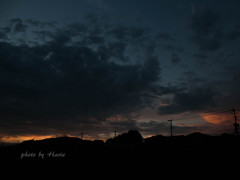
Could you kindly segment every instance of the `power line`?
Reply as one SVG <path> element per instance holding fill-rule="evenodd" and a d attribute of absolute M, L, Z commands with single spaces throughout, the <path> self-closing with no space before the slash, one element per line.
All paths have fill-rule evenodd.
<path fill-rule="evenodd" d="M 172 138 L 173 135 L 173 130 L 172 119 L 170 120 L 166 120 L 170 122 L 170 134 Z"/>
<path fill-rule="evenodd" d="M 238 136 L 238 131 L 239 123 L 238 125 L 237 120 L 236 111 L 233 107 L 232 111 L 234 118 L 234 125 L 233 123 L 235 130 L 235 135 Z"/>
<path fill-rule="evenodd" d="M 212 112 L 204 113 L 203 112 L 204 116 L 208 116 L 216 114 L 220 114 L 230 112 L 233 110 L 225 110 L 223 111 L 218 111 Z M 192 116 L 188 117 L 190 116 L 185 117 L 187 116 L 181 118 L 177 118 L 173 120 L 180 120 L 191 119 L 198 118 L 202 118 L 202 115 L 194 115 L 196 116 Z M 195 114 L 197 113 L 190 113 L 187 115 Z"/>
<path fill-rule="evenodd" d="M 177 120 L 182 120 L 198 118 L 203 118 L 203 115 L 205 116 L 209 116 L 218 114 L 229 113 L 229 115 L 232 115 L 228 112 L 232 112 L 234 117 L 234 121 L 233 126 L 234 124 L 235 132 L 236 136 L 240 135 L 238 134 L 238 130 L 239 124 L 237 123 L 237 119 L 236 110 L 240 110 L 239 105 L 238 108 L 234 109 L 233 108 L 231 109 L 227 109 L 219 111 L 205 112 L 207 113 L 201 112 L 204 114 L 202 115 L 192 116 L 188 117 L 190 116 L 186 117 L 186 116 L 181 118 L 177 118 L 175 119 L 174 117 L 174 121 Z M 172 116 L 170 120 L 166 120 L 169 121 L 171 123 L 170 126 L 170 131 L 172 137 L 173 135 L 173 131 L 172 133 L 173 128 L 172 121 L 173 123 Z M 187 115 L 195 114 L 197 113 L 190 113 Z M 225 132 L 227 131 L 231 131 L 229 130 L 224 130 Z M 216 129 L 215 131 L 212 132 L 216 133 Z M 209 130 L 208 131 L 209 133 Z"/>

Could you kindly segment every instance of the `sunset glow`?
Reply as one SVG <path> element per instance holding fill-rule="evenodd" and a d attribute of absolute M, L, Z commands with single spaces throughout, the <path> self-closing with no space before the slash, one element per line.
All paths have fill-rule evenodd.
<path fill-rule="evenodd" d="M 21 6 L 16 4 L 11 1 L 0 1 L 0 33 L 0 142 L 8 142 L 17 143 L 32 139 L 37 140 L 67 135 L 89 140 L 101 139 L 106 140 L 131 130 L 138 130 L 145 137 L 159 134 L 169 136 L 171 119 L 174 135 L 186 135 L 195 131 L 219 134 L 221 129 L 233 129 L 234 118 L 231 109 L 235 109 L 236 116 L 240 118 L 240 60 L 240 39 L 239 12 L 240 1 L 232 0 L 213 1 L 203 0 L 199 1 L 193 0 L 184 1 L 172 0 L 127 1 L 89 0 L 76 1 L 54 0 L 50 2 L 46 0 L 37 1 L 21 0 Z"/>
<path fill-rule="evenodd" d="M 40 136 L 36 136 L 32 135 L 34 136 L 22 136 L 8 137 L 4 137 L 0 139 L 1 142 L 12 143 L 20 143 L 24 141 L 31 140 L 40 140 L 55 137 L 50 135 Z"/>
<path fill-rule="evenodd" d="M 232 123 L 232 119 L 231 115 L 227 114 L 214 114 L 208 115 L 210 114 L 203 114 L 201 115 L 203 119 L 207 122 L 215 124 L 227 124 Z"/>

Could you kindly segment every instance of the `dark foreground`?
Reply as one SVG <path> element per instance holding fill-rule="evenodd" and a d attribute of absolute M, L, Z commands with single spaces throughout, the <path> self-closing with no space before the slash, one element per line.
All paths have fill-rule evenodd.
<path fill-rule="evenodd" d="M 144 139 L 138 131 L 129 131 L 129 132 L 118 136 L 112 139 L 109 139 L 105 142 L 100 140 L 90 141 L 72 137 L 66 137 L 52 138 L 38 141 L 30 140 L 16 145 L 8 146 L 0 146 L 0 160 L 18 160 L 22 161 L 37 160 L 81 160 L 81 162 L 87 161 L 95 162 L 93 161 L 100 162 L 105 161 L 109 159 L 116 162 L 120 161 L 129 163 L 139 161 L 148 161 L 152 163 L 158 163 L 175 162 L 175 164 L 181 164 L 182 162 L 195 163 L 209 163 L 213 162 L 222 163 L 227 161 L 231 162 L 233 161 L 238 162 L 240 159 L 240 138 L 232 135 L 210 136 L 199 133 L 195 133 L 185 136 L 179 136 L 167 137 L 159 135 Z"/>

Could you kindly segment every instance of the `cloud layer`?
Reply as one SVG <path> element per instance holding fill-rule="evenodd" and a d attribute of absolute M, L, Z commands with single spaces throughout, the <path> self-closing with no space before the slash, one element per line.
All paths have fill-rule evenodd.
<path fill-rule="evenodd" d="M 222 14 L 208 7 L 197 6 L 185 20 L 185 26 L 173 31 L 161 32 L 132 23 L 113 20 L 109 17 L 89 13 L 80 21 L 59 22 L 55 21 L 44 22 L 39 20 L 14 18 L 7 21 L 5 26 L 0 27 L 0 126 L 2 134 L 10 134 L 33 133 L 45 135 L 54 132 L 79 134 L 83 131 L 98 134 L 115 130 L 122 131 L 135 128 L 151 134 L 150 130 L 167 129 L 168 125 L 150 118 L 142 121 L 139 114 L 145 108 L 149 108 L 160 118 L 170 114 L 178 115 L 184 113 L 199 113 L 222 107 L 234 106 L 238 104 L 239 96 L 239 48 L 238 44 L 239 36 L 239 26 L 235 24 L 229 27 L 223 26 L 224 20 Z M 191 127 L 176 125 L 179 132 L 195 130 Z"/>
<path fill-rule="evenodd" d="M 150 51 L 144 52 L 144 59 L 139 60 L 129 57 L 129 51 L 142 51 L 145 42 L 137 47 L 132 46 L 133 41 L 139 41 L 145 36 L 144 29 L 133 27 L 111 27 L 111 31 L 100 26 L 94 16 L 88 18 L 94 21 L 89 24 L 70 23 L 72 24 L 57 28 L 52 24 L 53 29 L 46 31 L 35 30 L 31 32 L 38 38 L 35 44 L 41 42 L 41 44 L 30 46 L 23 43 L 19 44 L 11 43 L 11 30 L 15 33 L 27 33 L 26 25 L 19 19 L 14 19 L 10 20 L 10 31 L 5 33 L 2 39 L 8 36 L 6 42 L 0 42 L 0 63 L 1 75 L 0 82 L 2 87 L 0 91 L 0 102 L 1 125 L 11 124 L 14 126 L 30 123 L 33 127 L 36 123 L 48 126 L 59 126 L 56 124 L 74 123 L 97 124 L 112 116 L 122 114 L 126 115 L 140 109 L 146 104 L 147 94 L 152 93 L 157 90 L 155 83 L 159 81 L 161 70 L 159 60 Z M 49 24 L 31 20 L 25 22 L 38 27 L 49 26 Z M 97 30 L 99 35 L 96 35 Z"/>

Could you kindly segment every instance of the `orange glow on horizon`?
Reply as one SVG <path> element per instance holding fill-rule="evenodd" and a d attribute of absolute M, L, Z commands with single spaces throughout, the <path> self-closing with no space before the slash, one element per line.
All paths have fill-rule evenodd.
<path fill-rule="evenodd" d="M 34 135 L 18 136 L 9 136 L 1 137 L 0 139 L 0 143 L 20 143 L 24 141 L 33 140 L 41 140 L 51 138 L 61 137 L 63 136 L 72 137 L 81 138 L 81 136 L 75 136 L 68 134 L 66 135 L 58 135 L 60 136 L 56 135 Z M 85 140 L 95 140 L 97 139 L 102 140 L 102 138 L 96 138 L 92 136 L 88 135 L 84 135 L 83 138 Z"/>
<path fill-rule="evenodd" d="M 16 143 L 25 141 L 30 140 L 40 140 L 55 137 L 51 135 L 37 136 L 37 135 L 35 136 L 22 136 L 6 137 L 2 137 L 0 140 L 1 142 L 10 143 Z"/>
<path fill-rule="evenodd" d="M 214 124 L 228 124 L 232 122 L 232 118 L 230 114 L 201 114 L 202 118 L 207 122 Z"/>

